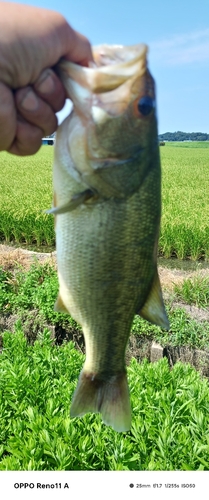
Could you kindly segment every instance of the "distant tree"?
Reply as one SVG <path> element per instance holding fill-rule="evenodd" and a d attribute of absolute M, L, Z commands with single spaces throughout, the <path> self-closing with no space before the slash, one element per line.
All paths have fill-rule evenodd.
<path fill-rule="evenodd" d="M 178 132 L 170 133 L 172 132 L 167 132 L 163 134 L 159 134 L 158 139 L 159 137 L 159 141 L 189 141 L 187 140 L 196 141 L 205 141 L 209 140 L 209 134 L 205 133 L 197 132 L 187 133 L 180 131 L 176 131 Z"/>

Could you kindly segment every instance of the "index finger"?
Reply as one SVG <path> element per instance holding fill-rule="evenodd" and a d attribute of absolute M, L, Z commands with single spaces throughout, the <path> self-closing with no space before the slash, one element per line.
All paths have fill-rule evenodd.
<path fill-rule="evenodd" d="M 93 61 L 93 57 L 90 42 L 85 36 L 74 30 L 72 30 L 70 34 L 71 41 L 64 56 L 67 60 L 74 62 L 83 66 L 88 66 L 89 61 Z"/>

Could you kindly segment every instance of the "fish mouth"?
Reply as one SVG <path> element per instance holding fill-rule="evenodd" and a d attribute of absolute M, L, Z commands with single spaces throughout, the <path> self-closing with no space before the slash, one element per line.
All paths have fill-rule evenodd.
<path fill-rule="evenodd" d="M 94 63 L 90 63 L 88 67 L 84 67 L 68 61 L 63 58 L 57 66 L 57 71 L 63 83 L 68 95 L 75 105 L 80 101 L 84 102 L 89 100 L 92 94 L 96 94 L 108 92 L 117 88 L 131 78 L 145 74 L 147 67 L 147 57 L 148 47 L 144 44 L 132 45 L 134 46 L 110 45 L 102 45 L 93 47 L 93 51 Z"/>

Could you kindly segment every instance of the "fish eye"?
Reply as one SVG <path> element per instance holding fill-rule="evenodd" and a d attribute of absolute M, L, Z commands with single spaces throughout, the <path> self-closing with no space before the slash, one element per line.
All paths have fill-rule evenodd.
<path fill-rule="evenodd" d="M 148 96 L 144 96 L 143 98 L 142 96 L 138 102 L 138 110 L 142 115 L 146 116 L 150 114 L 151 112 L 155 107 L 155 100 Z"/>

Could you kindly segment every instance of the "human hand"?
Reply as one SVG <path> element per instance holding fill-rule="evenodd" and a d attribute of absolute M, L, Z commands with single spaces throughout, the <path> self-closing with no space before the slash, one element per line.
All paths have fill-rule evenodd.
<path fill-rule="evenodd" d="M 66 98 L 65 90 L 53 67 L 62 57 L 82 65 L 87 65 L 92 59 L 90 43 L 84 36 L 73 30 L 61 14 L 49 10 L 18 4 L 0 2 L 0 151 L 5 150 L 16 155 L 27 155 L 34 154 L 40 148 L 42 137 L 53 133 L 57 127 L 56 113 L 62 109 Z"/>

